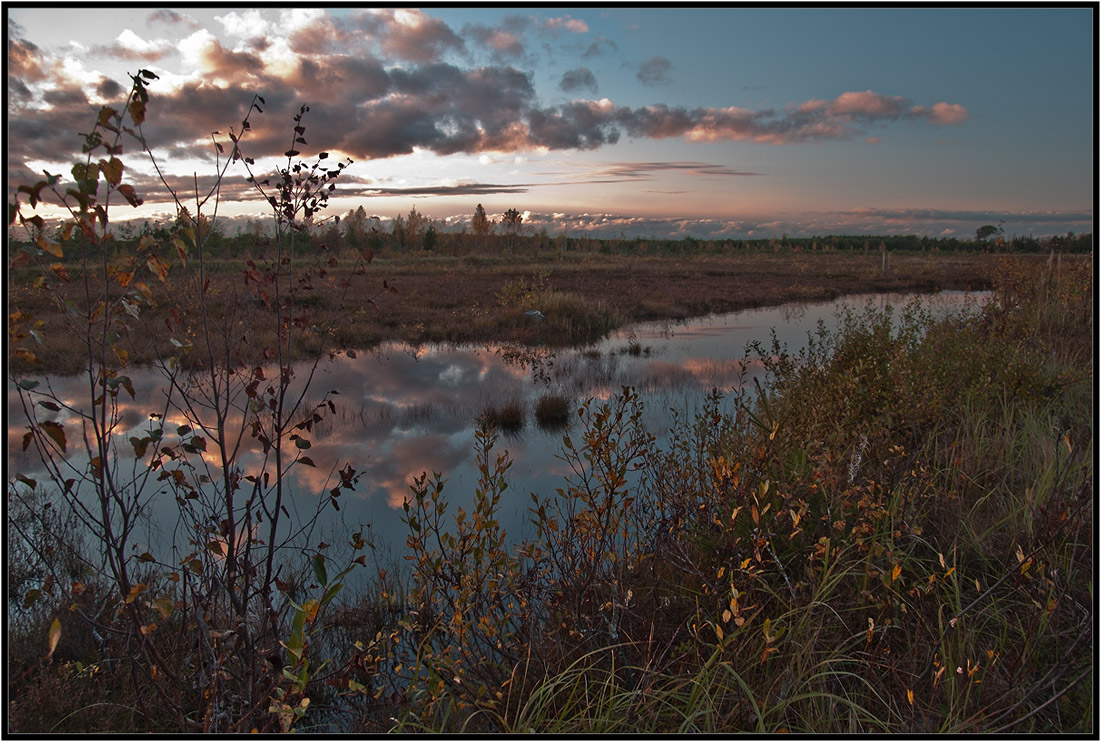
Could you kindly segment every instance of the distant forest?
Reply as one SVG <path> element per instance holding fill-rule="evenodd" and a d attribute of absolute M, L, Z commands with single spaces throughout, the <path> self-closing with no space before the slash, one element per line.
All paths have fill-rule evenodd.
<path fill-rule="evenodd" d="M 717 239 L 649 237 L 614 237 L 550 235 L 545 228 L 531 229 L 515 210 L 508 210 L 500 220 L 488 219 L 479 205 L 471 226 L 446 226 L 412 209 L 407 216 L 383 223 L 378 217 L 368 216 L 362 207 L 321 223 L 301 225 L 295 237 L 296 252 L 325 252 L 338 259 L 342 252 L 370 250 L 381 257 L 421 253 L 460 256 L 573 251 L 645 256 L 779 252 L 922 252 L 951 251 L 1001 253 L 1090 253 L 1093 249 L 1093 235 L 1069 233 L 1048 237 L 1006 236 L 1000 226 L 983 225 L 969 238 L 908 235 L 830 235 L 803 237 L 776 236 L 751 239 Z M 237 258 L 261 252 L 274 238 L 261 220 L 209 220 L 202 214 L 197 223 L 210 257 Z M 107 249 L 112 252 L 124 251 L 146 237 L 168 242 L 178 229 L 194 225 L 194 219 L 184 210 L 173 220 L 119 222 L 113 226 Z M 9 233 L 9 253 L 25 245 L 26 234 Z M 65 250 L 65 261 L 78 258 L 77 250 Z M 61 232 L 47 236 L 64 244 Z"/>

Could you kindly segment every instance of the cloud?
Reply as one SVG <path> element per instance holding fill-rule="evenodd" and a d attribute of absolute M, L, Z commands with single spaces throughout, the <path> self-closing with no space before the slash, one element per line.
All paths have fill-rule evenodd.
<path fill-rule="evenodd" d="M 655 56 L 642 64 L 636 76 L 639 81 L 644 85 L 649 87 L 656 86 L 667 85 L 671 83 L 668 74 L 672 67 L 671 61 L 661 56 Z"/>
<path fill-rule="evenodd" d="M 559 84 L 560 89 L 565 92 L 575 92 L 581 90 L 589 90 L 592 92 L 597 92 L 597 84 L 596 79 L 592 72 L 586 67 L 581 67 L 569 70 L 564 73 Z"/>
<path fill-rule="evenodd" d="M 489 27 L 478 24 L 469 24 L 463 27 L 463 35 L 488 48 L 493 60 L 499 62 L 504 62 L 521 58 L 525 51 L 524 47 L 517 33 Z"/>
<path fill-rule="evenodd" d="M 550 18 L 543 21 L 542 26 L 545 29 L 554 31 L 563 29 L 575 33 L 586 33 L 590 30 L 588 26 L 583 20 L 574 19 L 568 15 L 556 18 Z"/>
<path fill-rule="evenodd" d="M 921 105 L 913 106 L 907 114 L 910 118 L 926 121 L 933 124 L 942 125 L 960 124 L 969 119 L 969 113 L 965 107 L 957 104 L 949 104 L 945 102 L 937 102 L 930 108 Z"/>
<path fill-rule="evenodd" d="M 159 157 L 213 158 L 209 132 L 239 130 L 254 91 L 264 97 L 263 113 L 253 113 L 242 148 L 250 158 L 277 157 L 288 148 L 291 119 L 303 102 L 309 102 L 304 152 L 335 151 L 357 160 L 392 157 L 425 150 L 441 155 L 591 150 L 615 144 L 624 136 L 639 139 L 681 138 L 691 142 L 740 141 L 787 145 L 801 142 L 873 137 L 870 129 L 896 123 L 955 125 L 968 119 L 965 107 L 943 101 L 914 106 L 906 99 L 869 90 L 842 93 L 833 100 L 813 99 L 776 109 L 735 107 L 621 106 L 606 98 L 545 105 L 537 99 L 532 74 L 504 62 L 479 66 L 469 65 L 467 44 L 484 44 L 499 56 L 521 55 L 524 30 L 538 21 L 518 15 L 504 19 L 495 28 L 467 27 L 461 37 L 444 23 L 421 12 L 389 8 L 337 16 L 283 11 L 277 16 L 241 9 L 219 17 L 222 25 L 233 31 L 232 44 L 201 28 L 174 46 L 188 66 L 180 73 L 167 72 L 149 85 L 150 100 L 144 132 Z M 12 166 L 24 161 L 64 162 L 80 155 L 80 131 L 86 131 L 104 100 L 119 98 L 124 88 L 81 66 L 80 56 L 60 57 L 24 39 L 18 25 L 9 22 L 9 125 L 7 147 Z M 148 59 L 168 53 L 168 43 L 123 31 L 115 42 Z M 558 81 L 567 94 L 596 90 L 597 82 L 589 67 L 569 68 Z M 656 55 L 637 73 L 648 85 L 667 80 L 671 63 Z M 618 47 L 609 39 L 595 39 L 585 54 L 597 56 Z M 696 175 L 748 174 L 693 165 L 682 171 Z M 185 27 L 187 19 L 174 13 L 154 13 L 156 22 Z M 485 194 L 528 185 L 463 184 Z M 565 20 L 538 27 L 580 33 L 580 27 Z M 617 179 L 646 176 L 626 168 L 605 177 Z M 271 37 L 247 36 L 262 27 Z"/>
<path fill-rule="evenodd" d="M 28 100 L 32 95 L 29 85 L 45 81 L 48 77 L 48 68 L 45 64 L 41 50 L 33 43 L 20 37 L 22 30 L 15 22 L 9 19 L 8 29 L 7 50 L 9 93 Z"/>
<path fill-rule="evenodd" d="M 827 109 L 829 115 L 839 117 L 861 117 L 874 119 L 887 118 L 896 118 L 904 112 L 909 102 L 900 96 L 886 96 L 868 90 L 861 92 L 845 92 L 828 104 Z"/>
<path fill-rule="evenodd" d="M 196 29 L 200 27 L 199 23 L 190 17 L 165 8 L 163 8 L 148 14 L 147 20 L 150 24 L 155 23 L 162 23 L 168 25 L 185 25 L 192 29 Z"/>
<path fill-rule="evenodd" d="M 599 37 L 591 42 L 582 54 L 582 57 L 586 59 L 601 57 L 612 52 L 618 51 L 618 46 L 613 40 L 603 37 Z"/>
<path fill-rule="evenodd" d="M 341 188 L 341 195 L 384 196 L 415 197 L 428 197 L 488 195 L 525 193 L 537 184 L 502 184 L 480 183 L 458 183 L 460 184 L 398 188 L 376 187 L 367 185 L 360 188 Z"/>
<path fill-rule="evenodd" d="M 158 61 L 175 52 L 175 45 L 165 39 L 159 39 L 155 41 L 148 41 L 140 37 L 130 29 L 124 29 L 119 35 L 114 44 L 107 46 L 96 46 L 91 49 L 92 53 L 117 59 L 140 61 L 148 63 Z"/>
<path fill-rule="evenodd" d="M 593 176 L 609 176 L 613 177 L 649 179 L 649 173 L 656 172 L 679 171 L 698 176 L 725 177 L 751 176 L 761 174 L 754 172 L 737 170 L 721 165 L 698 162 L 688 161 L 684 162 L 628 162 L 610 163 L 605 168 L 595 172 Z"/>
<path fill-rule="evenodd" d="M 950 104 L 942 102 L 933 104 L 931 112 L 928 118 L 929 122 L 935 124 L 955 124 L 964 122 L 968 119 L 969 114 L 965 107 L 957 104 Z"/>
<path fill-rule="evenodd" d="M 382 20 L 384 30 L 381 39 L 382 50 L 389 56 L 409 61 L 426 63 L 440 60 L 447 51 L 460 51 L 465 49 L 464 42 L 445 22 L 427 15 L 418 10 L 396 9 L 379 11 L 378 17 Z"/>

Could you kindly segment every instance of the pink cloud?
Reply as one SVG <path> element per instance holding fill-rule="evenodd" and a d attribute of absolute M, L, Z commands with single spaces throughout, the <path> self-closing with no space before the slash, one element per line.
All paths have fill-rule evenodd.
<path fill-rule="evenodd" d="M 574 33 L 586 33 L 590 29 L 584 21 L 571 18 L 567 15 L 562 17 L 547 19 L 543 24 L 545 28 L 553 30 L 563 28 Z"/>
<path fill-rule="evenodd" d="M 932 107 L 931 113 L 928 117 L 929 122 L 935 124 L 955 124 L 964 122 L 969 118 L 969 114 L 967 110 L 964 106 L 956 104 L 950 104 L 943 102 L 937 102 Z"/>
<path fill-rule="evenodd" d="M 861 92 L 844 92 L 830 104 L 828 110 L 829 114 L 838 116 L 855 115 L 874 117 L 898 117 L 902 112 L 907 102 L 902 96 L 887 96 L 868 90 Z"/>

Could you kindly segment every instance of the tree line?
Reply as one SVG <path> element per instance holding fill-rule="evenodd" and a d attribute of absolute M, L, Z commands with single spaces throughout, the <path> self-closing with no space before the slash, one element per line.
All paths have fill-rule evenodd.
<path fill-rule="evenodd" d="M 423 214 L 414 205 L 407 214 L 385 221 L 360 207 L 318 223 L 307 224 L 295 248 L 303 253 L 328 252 L 337 257 L 341 254 L 368 251 L 381 255 L 419 254 L 478 255 L 579 251 L 615 254 L 662 255 L 721 254 L 737 252 L 982 252 L 1006 254 L 1051 252 L 1088 253 L 1093 249 L 1092 233 L 1073 233 L 1044 237 L 1005 235 L 1003 226 L 982 225 L 971 238 L 912 235 L 830 235 L 803 237 L 776 236 L 753 239 L 637 236 L 551 235 L 543 225 L 534 230 L 514 207 L 494 219 L 478 203 L 469 224 L 449 225 Z M 165 240 L 182 229 L 195 228 L 210 237 L 206 244 L 212 257 L 236 258 L 254 255 L 272 242 L 272 236 L 259 219 L 208 219 L 204 213 L 197 222 L 184 207 L 171 219 L 120 222 L 114 225 L 111 237 L 103 243 L 103 250 L 127 250 L 146 236 Z M 26 235 L 9 234 L 9 250 L 21 248 Z"/>

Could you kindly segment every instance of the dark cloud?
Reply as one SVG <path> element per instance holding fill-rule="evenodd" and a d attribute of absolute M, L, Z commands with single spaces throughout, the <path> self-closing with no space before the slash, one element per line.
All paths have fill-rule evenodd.
<path fill-rule="evenodd" d="M 588 150 L 597 148 L 605 144 L 615 144 L 618 140 L 621 132 L 610 124 L 606 110 L 594 103 L 581 101 L 566 104 L 553 109 L 531 110 L 527 113 L 528 139 L 532 145 L 545 147 L 549 149 L 571 149 Z"/>
<path fill-rule="evenodd" d="M 655 56 L 642 64 L 636 76 L 639 81 L 644 85 L 649 86 L 654 86 L 669 85 L 671 81 L 668 75 L 672 67 L 671 61 L 661 56 Z"/>
<path fill-rule="evenodd" d="M 498 63 L 504 63 L 518 60 L 524 55 L 525 49 L 518 33 L 500 28 L 493 28 L 478 24 L 469 24 L 463 27 L 462 35 L 488 49 L 493 60 Z"/>
<path fill-rule="evenodd" d="M 425 63 L 440 60 L 447 51 L 463 51 L 465 47 L 464 41 L 444 22 L 417 11 L 389 11 L 388 17 L 383 21 L 382 49 L 387 55 L 408 61 Z"/>
<path fill-rule="evenodd" d="M 202 59 L 207 69 L 212 75 L 228 79 L 234 79 L 242 82 L 249 77 L 255 78 L 263 72 L 264 64 L 258 55 L 247 52 L 242 52 L 226 49 L 217 39 L 210 39 L 202 51 Z"/>
<path fill-rule="evenodd" d="M 166 8 L 162 8 L 149 14 L 146 19 L 150 23 L 160 22 L 169 25 L 185 25 L 192 29 L 200 28 L 200 24 L 188 16 L 182 15 L 172 10 Z"/>
<path fill-rule="evenodd" d="M 623 162 L 611 164 L 595 173 L 598 176 L 606 176 L 626 178 L 637 178 L 648 179 L 651 172 L 681 171 L 692 175 L 722 177 L 736 177 L 761 175 L 756 172 L 738 170 L 721 165 L 698 162 Z"/>
<path fill-rule="evenodd" d="M 618 45 L 612 40 L 603 37 L 599 37 L 588 45 L 582 55 L 586 59 L 594 58 L 603 56 L 612 52 L 618 51 Z"/>
<path fill-rule="evenodd" d="M 302 152 L 337 150 L 359 160 L 405 155 L 419 148 L 440 154 L 550 150 L 591 150 L 618 142 L 620 138 L 752 141 L 777 145 L 863 136 L 865 129 L 898 121 L 943 125 L 966 120 L 966 108 L 943 102 L 917 106 L 905 98 L 868 91 L 844 93 L 832 100 L 811 100 L 781 109 L 687 108 L 658 104 L 634 108 L 614 105 L 611 101 L 576 100 L 545 107 L 537 100 L 531 75 L 511 65 L 459 66 L 438 59 L 448 51 L 465 52 L 465 41 L 443 23 L 418 11 L 388 10 L 322 17 L 297 30 L 290 40 L 297 63 L 268 68 L 256 47 L 228 48 L 211 37 L 199 53 L 205 80 L 233 80 L 234 86 L 195 81 L 163 93 L 151 80 L 148 116 L 142 131 L 158 156 L 215 157 L 213 143 L 194 145 L 216 130 L 226 147 L 231 126 L 238 134 L 254 93 L 264 96 L 263 113 L 254 112 L 241 146 L 245 155 L 255 158 L 281 154 L 291 146 L 293 117 L 303 102 L 310 104 Z M 18 26 L 9 23 L 9 119 L 7 149 L 11 159 L 71 160 L 79 156 L 81 139 L 76 132 L 88 131 L 98 108 L 86 98 L 90 91 L 63 77 L 61 61 L 21 38 Z M 613 179 L 639 178 L 659 169 L 679 169 L 691 175 L 723 176 L 749 174 L 698 163 L 634 163 L 601 175 Z M 596 89 L 595 77 L 586 66 L 565 71 L 559 84 L 565 92 Z M 520 38 L 533 20 L 518 15 L 501 22 L 494 31 Z M 666 79 L 671 64 L 654 56 L 639 74 L 650 82 Z M 95 87 L 100 96 L 118 99 L 128 87 L 105 80 Z M 488 28 L 466 27 L 467 38 L 492 45 Z M 374 48 L 414 63 L 384 65 Z M 594 55 L 617 47 L 605 38 L 593 42 Z M 160 14 L 156 20 L 168 23 L 184 22 L 174 14 Z"/>
<path fill-rule="evenodd" d="M 367 186 L 358 189 L 354 188 L 344 190 L 344 195 L 381 196 L 426 197 L 488 195 L 525 193 L 537 184 L 510 184 L 506 185 L 485 183 L 463 183 L 455 185 L 413 187 L 415 188 L 391 188 Z"/>
<path fill-rule="evenodd" d="M 596 78 L 588 68 L 580 67 L 565 72 L 562 77 L 559 86 L 562 91 L 571 93 L 581 90 L 589 90 L 593 92 L 597 92 L 597 85 Z"/>
<path fill-rule="evenodd" d="M 370 57 L 337 56 L 323 59 L 303 58 L 299 60 L 298 71 L 286 81 L 295 89 L 311 91 L 311 99 L 328 102 L 350 101 L 354 104 L 382 97 L 390 87 L 390 77 L 380 62 Z"/>
<path fill-rule="evenodd" d="M 485 67 L 465 71 L 445 63 L 407 70 L 396 68 L 388 73 L 396 95 L 358 107 L 354 124 L 341 143 L 341 148 L 355 156 L 376 157 L 410 153 L 414 147 L 426 148 L 441 154 L 495 150 L 511 151 L 522 147 L 524 136 L 517 126 L 534 99 L 534 91 L 530 77 L 511 67 Z"/>
<path fill-rule="evenodd" d="M 48 75 L 47 69 L 43 64 L 42 52 L 37 45 L 21 37 L 22 29 L 18 24 L 9 19 L 8 25 L 7 48 L 7 71 L 9 79 L 15 78 L 24 83 L 38 82 L 46 79 Z"/>

